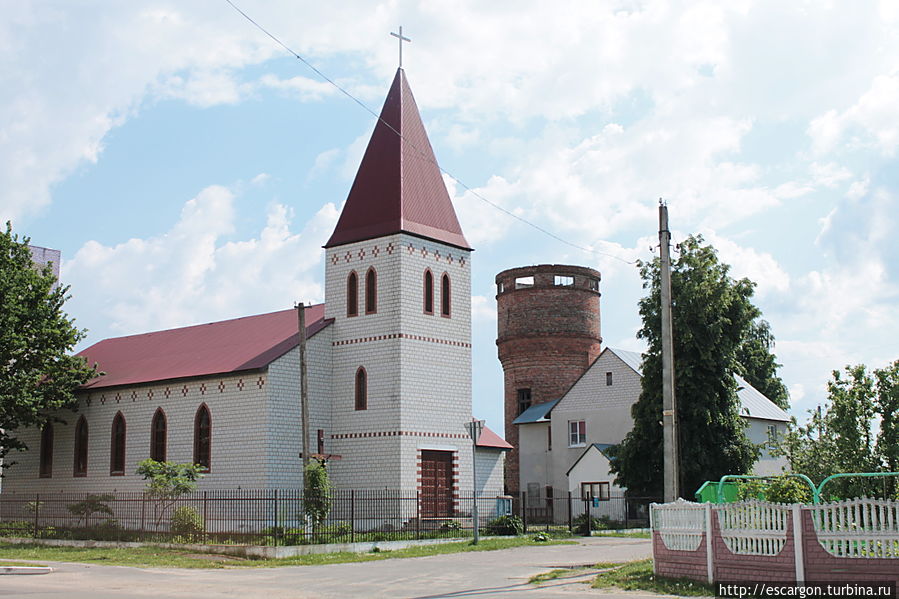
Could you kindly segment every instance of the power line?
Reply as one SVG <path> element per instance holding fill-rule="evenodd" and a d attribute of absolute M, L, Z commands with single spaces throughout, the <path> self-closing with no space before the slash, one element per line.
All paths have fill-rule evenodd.
<path fill-rule="evenodd" d="M 600 251 L 590 247 L 586 247 L 567 240 L 552 232 L 506 209 L 491 201 L 473 189 L 460 179 L 442 167 L 417 147 L 392 126 L 381 118 L 377 113 L 333 80 L 296 52 L 238 7 L 230 0 L 225 0 L 230 6 L 248 21 L 289 53 L 367 112 L 373 116 L 418 153 L 424 159 L 436 166 L 440 172 L 448 176 L 468 192 L 490 206 L 564 244 L 585 252 L 609 257 L 628 264 L 635 264 L 637 261 L 629 261 L 609 253 Z"/>

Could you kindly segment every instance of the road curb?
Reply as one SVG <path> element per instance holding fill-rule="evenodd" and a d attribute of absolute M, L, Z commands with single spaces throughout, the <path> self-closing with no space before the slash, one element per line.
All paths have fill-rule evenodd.
<path fill-rule="evenodd" d="M 48 567 L 9 566 L 4 566 L 0 565 L 0 575 L 23 575 L 48 574 L 52 572 L 54 568 Z"/>

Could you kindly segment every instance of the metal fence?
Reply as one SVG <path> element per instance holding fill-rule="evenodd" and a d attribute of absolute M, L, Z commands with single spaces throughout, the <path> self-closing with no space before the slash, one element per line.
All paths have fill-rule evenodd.
<path fill-rule="evenodd" d="M 531 496 L 524 491 L 514 501 L 514 513 L 522 518 L 526 530 L 550 530 L 561 526 L 575 533 L 588 534 L 587 523 L 591 530 L 638 528 L 649 527 L 649 505 L 660 500 L 656 498 L 631 497 L 626 495 L 586 499 L 572 494 Z"/>
<path fill-rule="evenodd" d="M 457 494 L 450 498 L 387 490 L 334 490 L 326 498 L 305 498 L 302 490 L 212 490 L 196 492 L 173 499 L 155 498 L 141 492 L 98 494 L 73 493 L 33 494 L 0 493 L 0 535 L 46 538 L 207 543 L 282 545 L 454 537 L 468 536 L 475 525 L 471 516 L 474 499 L 471 495 Z M 479 525 L 483 530 L 498 516 L 508 512 L 512 503 L 510 498 L 478 497 Z M 325 507 L 325 516 L 315 521 L 306 516 L 307 499 Z"/>
<path fill-rule="evenodd" d="M 0 536 L 69 539 L 227 544 L 287 545 L 438 538 L 459 538 L 470 536 L 475 525 L 472 518 L 473 496 L 459 493 L 449 498 L 436 498 L 419 493 L 387 490 L 334 490 L 326 498 L 305 498 L 302 490 L 212 490 L 195 492 L 174 499 L 156 498 L 141 492 L 97 494 L 77 493 L 28 494 L 0 493 Z M 496 518 L 507 515 L 520 517 L 525 531 L 562 529 L 585 535 L 587 521 L 593 530 L 600 528 L 647 526 L 649 499 L 615 497 L 595 502 L 569 496 L 545 499 L 540 506 L 529 505 L 524 494 L 514 497 L 478 497 L 479 527 L 483 534 L 511 534 L 511 530 Z M 306 501 L 313 501 L 325 508 L 317 522 L 306 515 Z"/>

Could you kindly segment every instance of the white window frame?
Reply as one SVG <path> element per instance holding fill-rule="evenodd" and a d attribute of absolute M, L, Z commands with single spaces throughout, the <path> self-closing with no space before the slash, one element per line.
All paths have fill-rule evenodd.
<path fill-rule="evenodd" d="M 569 447 L 583 447 L 587 445 L 586 420 L 572 420 L 568 422 Z"/>

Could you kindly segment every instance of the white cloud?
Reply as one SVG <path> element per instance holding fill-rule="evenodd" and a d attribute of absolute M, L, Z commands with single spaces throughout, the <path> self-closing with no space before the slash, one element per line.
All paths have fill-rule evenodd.
<path fill-rule="evenodd" d="M 705 231 L 702 236 L 718 250 L 720 260 L 731 266 L 730 275 L 735 278 L 741 278 L 745 277 L 756 283 L 756 298 L 761 299 L 772 293 L 788 293 L 790 286 L 790 277 L 770 253 L 758 251 L 752 248 L 744 247 L 730 239 L 719 235 L 711 231 Z"/>
<path fill-rule="evenodd" d="M 497 319 L 496 307 L 496 303 L 494 299 L 479 295 L 473 295 L 471 299 L 472 319 L 473 323 L 494 323 L 494 327 Z"/>
<path fill-rule="evenodd" d="M 286 206 L 275 204 L 269 208 L 266 224 L 256 237 L 240 241 L 225 241 L 225 237 L 234 231 L 234 192 L 222 186 L 209 186 L 185 204 L 178 221 L 165 234 L 145 239 L 132 239 L 112 247 L 89 240 L 64 266 L 63 279 L 72 286 L 72 309 L 75 313 L 92 314 L 96 321 L 80 323 L 91 329 L 93 341 L 99 335 L 132 333 L 173 327 L 289 307 L 291 301 L 322 301 L 323 292 L 318 281 L 322 265 L 320 247 L 336 222 L 337 214 L 334 205 L 326 204 L 305 227 L 301 233 L 290 232 L 291 212 Z"/>
<path fill-rule="evenodd" d="M 319 100 L 327 96 L 334 94 L 337 90 L 330 84 L 326 82 L 317 81 L 301 76 L 297 76 L 287 79 L 283 79 L 271 74 L 267 74 L 260 78 L 259 82 L 261 86 L 289 93 L 294 96 L 304 101 L 313 100 Z"/>

